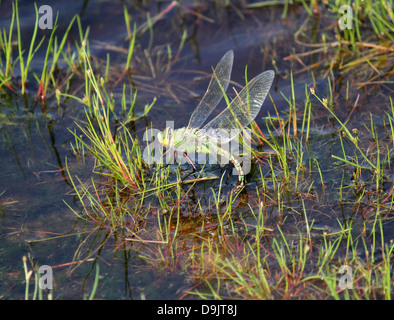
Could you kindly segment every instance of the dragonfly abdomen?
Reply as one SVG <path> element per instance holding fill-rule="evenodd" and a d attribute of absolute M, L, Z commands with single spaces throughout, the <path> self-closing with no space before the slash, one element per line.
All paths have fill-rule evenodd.
<path fill-rule="evenodd" d="M 219 147 L 217 147 L 216 150 L 219 155 L 228 159 L 232 162 L 238 174 L 238 182 L 239 186 L 243 186 L 244 184 L 244 172 L 240 163 L 236 157 L 235 157 L 229 152 Z"/>

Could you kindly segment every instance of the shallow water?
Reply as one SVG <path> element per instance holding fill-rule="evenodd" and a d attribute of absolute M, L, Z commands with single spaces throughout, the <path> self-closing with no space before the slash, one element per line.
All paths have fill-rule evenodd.
<path fill-rule="evenodd" d="M 100 269 L 100 279 L 96 297 L 106 299 L 178 299 L 195 284 L 178 271 L 171 270 L 170 266 L 154 268 L 143 258 L 153 253 L 141 244 L 125 241 L 122 234 L 115 235 L 91 222 L 82 221 L 73 214 L 65 202 L 77 210 L 81 207 L 74 197 L 72 186 L 64 169 L 66 161 L 83 182 L 89 183 L 93 158 L 83 165 L 77 162 L 69 145 L 75 141 L 70 131 L 77 129 L 74 121 L 85 121 L 85 116 L 82 104 L 69 100 L 58 106 L 53 96 L 48 99 L 47 113 L 43 114 L 40 104 L 35 101 L 36 82 L 30 78 L 26 100 L 9 92 L 0 93 L 0 156 L 2 167 L 0 174 L 0 238 L 0 297 L 6 299 L 23 299 L 25 290 L 22 257 L 29 254 L 38 265 L 52 265 L 55 282 L 54 297 L 58 299 L 80 299 L 86 297 L 92 290 L 97 264 Z M 315 83 L 319 96 L 328 96 L 328 84 L 323 67 L 314 69 L 313 75 L 296 62 L 283 59 L 299 48 L 294 41 L 294 34 L 306 18 L 306 12 L 295 8 L 288 13 L 288 19 L 282 20 L 282 6 L 272 6 L 254 10 L 243 8 L 238 2 L 225 9 L 210 2 L 195 3 L 188 0 L 183 4 L 201 12 L 205 18 L 201 18 L 176 8 L 172 9 L 154 25 L 152 34 L 145 32 L 138 39 L 138 47 L 155 53 L 169 46 L 177 53 L 183 30 L 187 30 L 188 36 L 178 62 L 168 72 L 164 68 L 157 68 L 154 75 L 141 55 L 132 61 L 136 88 L 139 92 L 136 112 L 141 113 L 145 105 L 156 96 L 158 101 L 147 117 L 134 123 L 134 133 L 141 139 L 147 123 L 153 123 L 154 128 L 163 129 L 167 120 L 175 120 L 175 127 L 184 127 L 209 82 L 208 75 L 224 53 L 231 49 L 235 52 L 232 80 L 243 85 L 246 65 L 249 79 L 261 72 L 272 68 L 273 59 L 279 72 L 269 93 L 280 112 L 288 112 L 288 105 L 283 96 L 291 98 L 290 71 L 294 74 L 296 104 L 302 111 L 305 98 L 305 84 L 311 87 Z M 359 208 L 338 202 L 338 190 L 342 180 L 351 185 L 352 170 L 342 163 L 333 161 L 331 155 L 341 155 L 341 147 L 335 134 L 339 127 L 331 121 L 317 101 L 312 100 L 312 108 L 316 113 L 309 143 L 325 177 L 325 188 L 323 193 L 318 172 L 311 170 L 318 201 L 311 199 L 304 202 L 315 221 L 314 237 L 319 238 L 323 229 L 332 233 L 338 230 L 338 221 L 352 223 L 355 236 L 360 235 L 364 226 Z M 80 14 L 83 27 L 90 26 L 89 40 L 92 54 L 104 63 L 109 52 L 112 64 L 122 67 L 126 59 L 126 54 L 112 48 L 118 47 L 127 49 L 127 34 L 123 17 L 123 1 L 81 1 L 74 4 L 44 1 L 59 13 L 59 33 L 63 33 L 74 14 Z M 348 124 L 348 128 L 358 128 L 360 137 L 367 136 L 368 132 L 363 125 L 370 112 L 374 113 L 377 130 L 384 138 L 385 132 L 381 115 L 389 109 L 387 96 L 391 90 L 384 86 L 376 88 L 364 87 L 357 92 L 349 92 L 349 100 L 345 99 L 346 81 L 356 81 L 359 71 L 355 70 L 335 85 L 335 110 L 339 118 L 345 119 L 350 112 L 359 93 L 359 103 Z M 146 11 L 153 17 L 170 4 L 133 1 L 128 7 L 135 23 L 141 27 L 146 21 Z M 21 30 L 24 41 L 29 40 L 34 22 L 34 6 L 28 1 L 20 1 Z M 268 97 L 256 121 L 267 135 L 262 117 L 275 114 L 275 108 Z M 8 28 L 12 9 L 9 3 L 0 4 L 0 28 Z M 284 226 L 284 232 L 292 233 L 305 225 L 288 211 L 288 221 L 294 221 Z M 249 177 L 248 201 L 256 201 L 252 191 L 257 182 L 258 169 L 255 164 Z M 187 206 L 182 232 L 194 229 L 193 214 Z M 31 67 L 39 71 L 46 51 L 40 50 Z M 268 227 L 275 227 L 279 220 L 276 209 L 272 208 Z M 392 225 L 389 221 L 384 228 L 386 241 L 390 241 L 394 236 Z M 210 183 L 196 187 L 196 203 L 200 194 L 216 184 Z M 235 214 L 240 216 L 249 211 L 241 202 Z M 72 28 L 70 45 L 79 37 L 77 29 Z M 304 64 L 311 65 L 319 56 L 313 56 L 303 59 Z M 289 207 L 299 200 L 288 197 Z M 38 36 L 48 36 L 49 32 L 40 30 Z M 305 154 L 304 164 L 308 163 L 310 155 Z M 202 203 L 207 206 L 209 199 L 201 198 Z M 122 93 L 120 84 L 113 92 Z M 354 195 L 348 195 L 349 200 L 354 200 Z M 268 172 L 268 168 L 263 166 L 263 172 Z M 367 231 L 372 226 L 367 222 Z M 243 218 L 248 222 L 247 213 Z"/>

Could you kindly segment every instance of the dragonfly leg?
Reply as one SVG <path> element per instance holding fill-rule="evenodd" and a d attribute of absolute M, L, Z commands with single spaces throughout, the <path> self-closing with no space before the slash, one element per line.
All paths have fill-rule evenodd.
<path fill-rule="evenodd" d="M 195 166 L 193 162 L 189 156 L 188 156 L 186 152 L 183 152 L 183 155 L 188 161 L 192 166 L 193 168 L 193 172 L 188 174 L 182 179 L 181 178 L 182 183 L 184 182 L 187 177 L 196 171 L 197 171 Z"/>
<path fill-rule="evenodd" d="M 185 157 L 193 167 L 196 172 L 197 170 L 193 162 L 189 156 L 188 156 L 186 152 L 183 152 L 183 156 L 185 156 Z"/>

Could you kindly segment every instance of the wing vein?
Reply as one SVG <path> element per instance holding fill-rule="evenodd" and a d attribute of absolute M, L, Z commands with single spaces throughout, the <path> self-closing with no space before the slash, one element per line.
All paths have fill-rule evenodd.
<path fill-rule="evenodd" d="M 192 114 L 189 121 L 188 128 L 200 128 L 205 121 L 221 100 L 223 96 L 223 93 L 227 90 L 230 80 L 233 63 L 234 54 L 232 50 L 230 50 L 224 55 L 215 68 L 214 73 L 210 81 L 208 88 L 200 102 Z"/>

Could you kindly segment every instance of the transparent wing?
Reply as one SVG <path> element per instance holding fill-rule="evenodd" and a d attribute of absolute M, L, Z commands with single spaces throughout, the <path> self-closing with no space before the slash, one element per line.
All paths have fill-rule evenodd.
<path fill-rule="evenodd" d="M 224 55 L 217 65 L 215 69 L 207 90 L 202 99 L 192 114 L 189 123 L 188 128 L 199 128 L 204 122 L 208 117 L 212 111 L 218 104 L 223 97 L 223 93 L 227 90 L 230 80 L 233 63 L 234 54 L 232 50 L 230 50 Z"/>
<path fill-rule="evenodd" d="M 260 74 L 250 81 L 232 101 L 227 108 L 200 130 L 202 134 L 206 135 L 210 138 L 219 140 L 223 143 L 230 141 L 241 132 L 243 128 L 249 125 L 257 115 L 260 110 L 272 84 L 275 75 L 274 71 L 270 70 Z"/>

